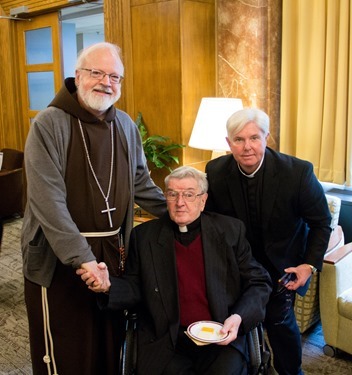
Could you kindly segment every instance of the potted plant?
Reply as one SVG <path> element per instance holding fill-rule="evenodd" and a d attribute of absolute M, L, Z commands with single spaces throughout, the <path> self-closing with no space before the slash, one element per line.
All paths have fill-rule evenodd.
<path fill-rule="evenodd" d="M 171 153 L 173 150 L 185 147 L 184 145 L 171 142 L 169 137 L 157 135 L 148 136 L 148 132 L 145 125 L 141 112 L 139 112 L 136 120 L 136 124 L 139 130 L 142 139 L 142 143 L 145 155 L 150 169 L 161 169 L 166 168 L 170 173 L 172 170 L 171 165 L 174 163 L 179 164 L 179 158 Z"/>

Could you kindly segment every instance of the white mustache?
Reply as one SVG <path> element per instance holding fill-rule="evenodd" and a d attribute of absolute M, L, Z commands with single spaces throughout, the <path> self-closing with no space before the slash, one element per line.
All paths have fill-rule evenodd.
<path fill-rule="evenodd" d="M 104 87 L 95 87 L 94 90 L 97 91 L 102 92 L 108 94 L 112 94 L 112 90 L 108 89 Z"/>

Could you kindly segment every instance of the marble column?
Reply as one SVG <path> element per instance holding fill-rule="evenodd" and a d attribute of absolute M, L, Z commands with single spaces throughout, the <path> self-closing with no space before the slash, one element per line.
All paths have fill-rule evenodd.
<path fill-rule="evenodd" d="M 280 93 L 281 61 L 281 36 L 282 0 L 218 0 L 217 4 L 218 20 L 217 25 L 218 29 L 217 54 L 217 75 L 218 81 L 217 96 L 241 98 L 245 107 L 251 106 L 259 108 L 269 114 L 271 121 L 269 146 L 279 150 Z"/>

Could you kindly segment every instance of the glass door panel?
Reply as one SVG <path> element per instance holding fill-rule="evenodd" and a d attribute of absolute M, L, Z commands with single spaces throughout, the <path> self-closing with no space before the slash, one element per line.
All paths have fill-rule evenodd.
<path fill-rule="evenodd" d="M 27 31 L 25 33 L 26 62 L 28 64 L 32 64 L 53 63 L 52 31 L 51 27 L 50 27 Z"/>
<path fill-rule="evenodd" d="M 54 83 L 54 76 L 53 72 L 32 72 L 27 74 L 29 95 L 29 109 L 35 111 L 39 111 L 47 107 L 53 98 L 55 94 Z"/>

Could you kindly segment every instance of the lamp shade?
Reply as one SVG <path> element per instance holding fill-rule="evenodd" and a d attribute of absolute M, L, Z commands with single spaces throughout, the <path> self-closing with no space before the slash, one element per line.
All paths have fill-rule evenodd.
<path fill-rule="evenodd" d="M 241 99 L 231 98 L 202 98 L 195 122 L 189 142 L 188 146 L 195 148 L 220 152 L 230 150 L 225 138 L 227 137 L 226 124 L 229 117 L 235 112 L 243 108 L 242 101 Z"/>

